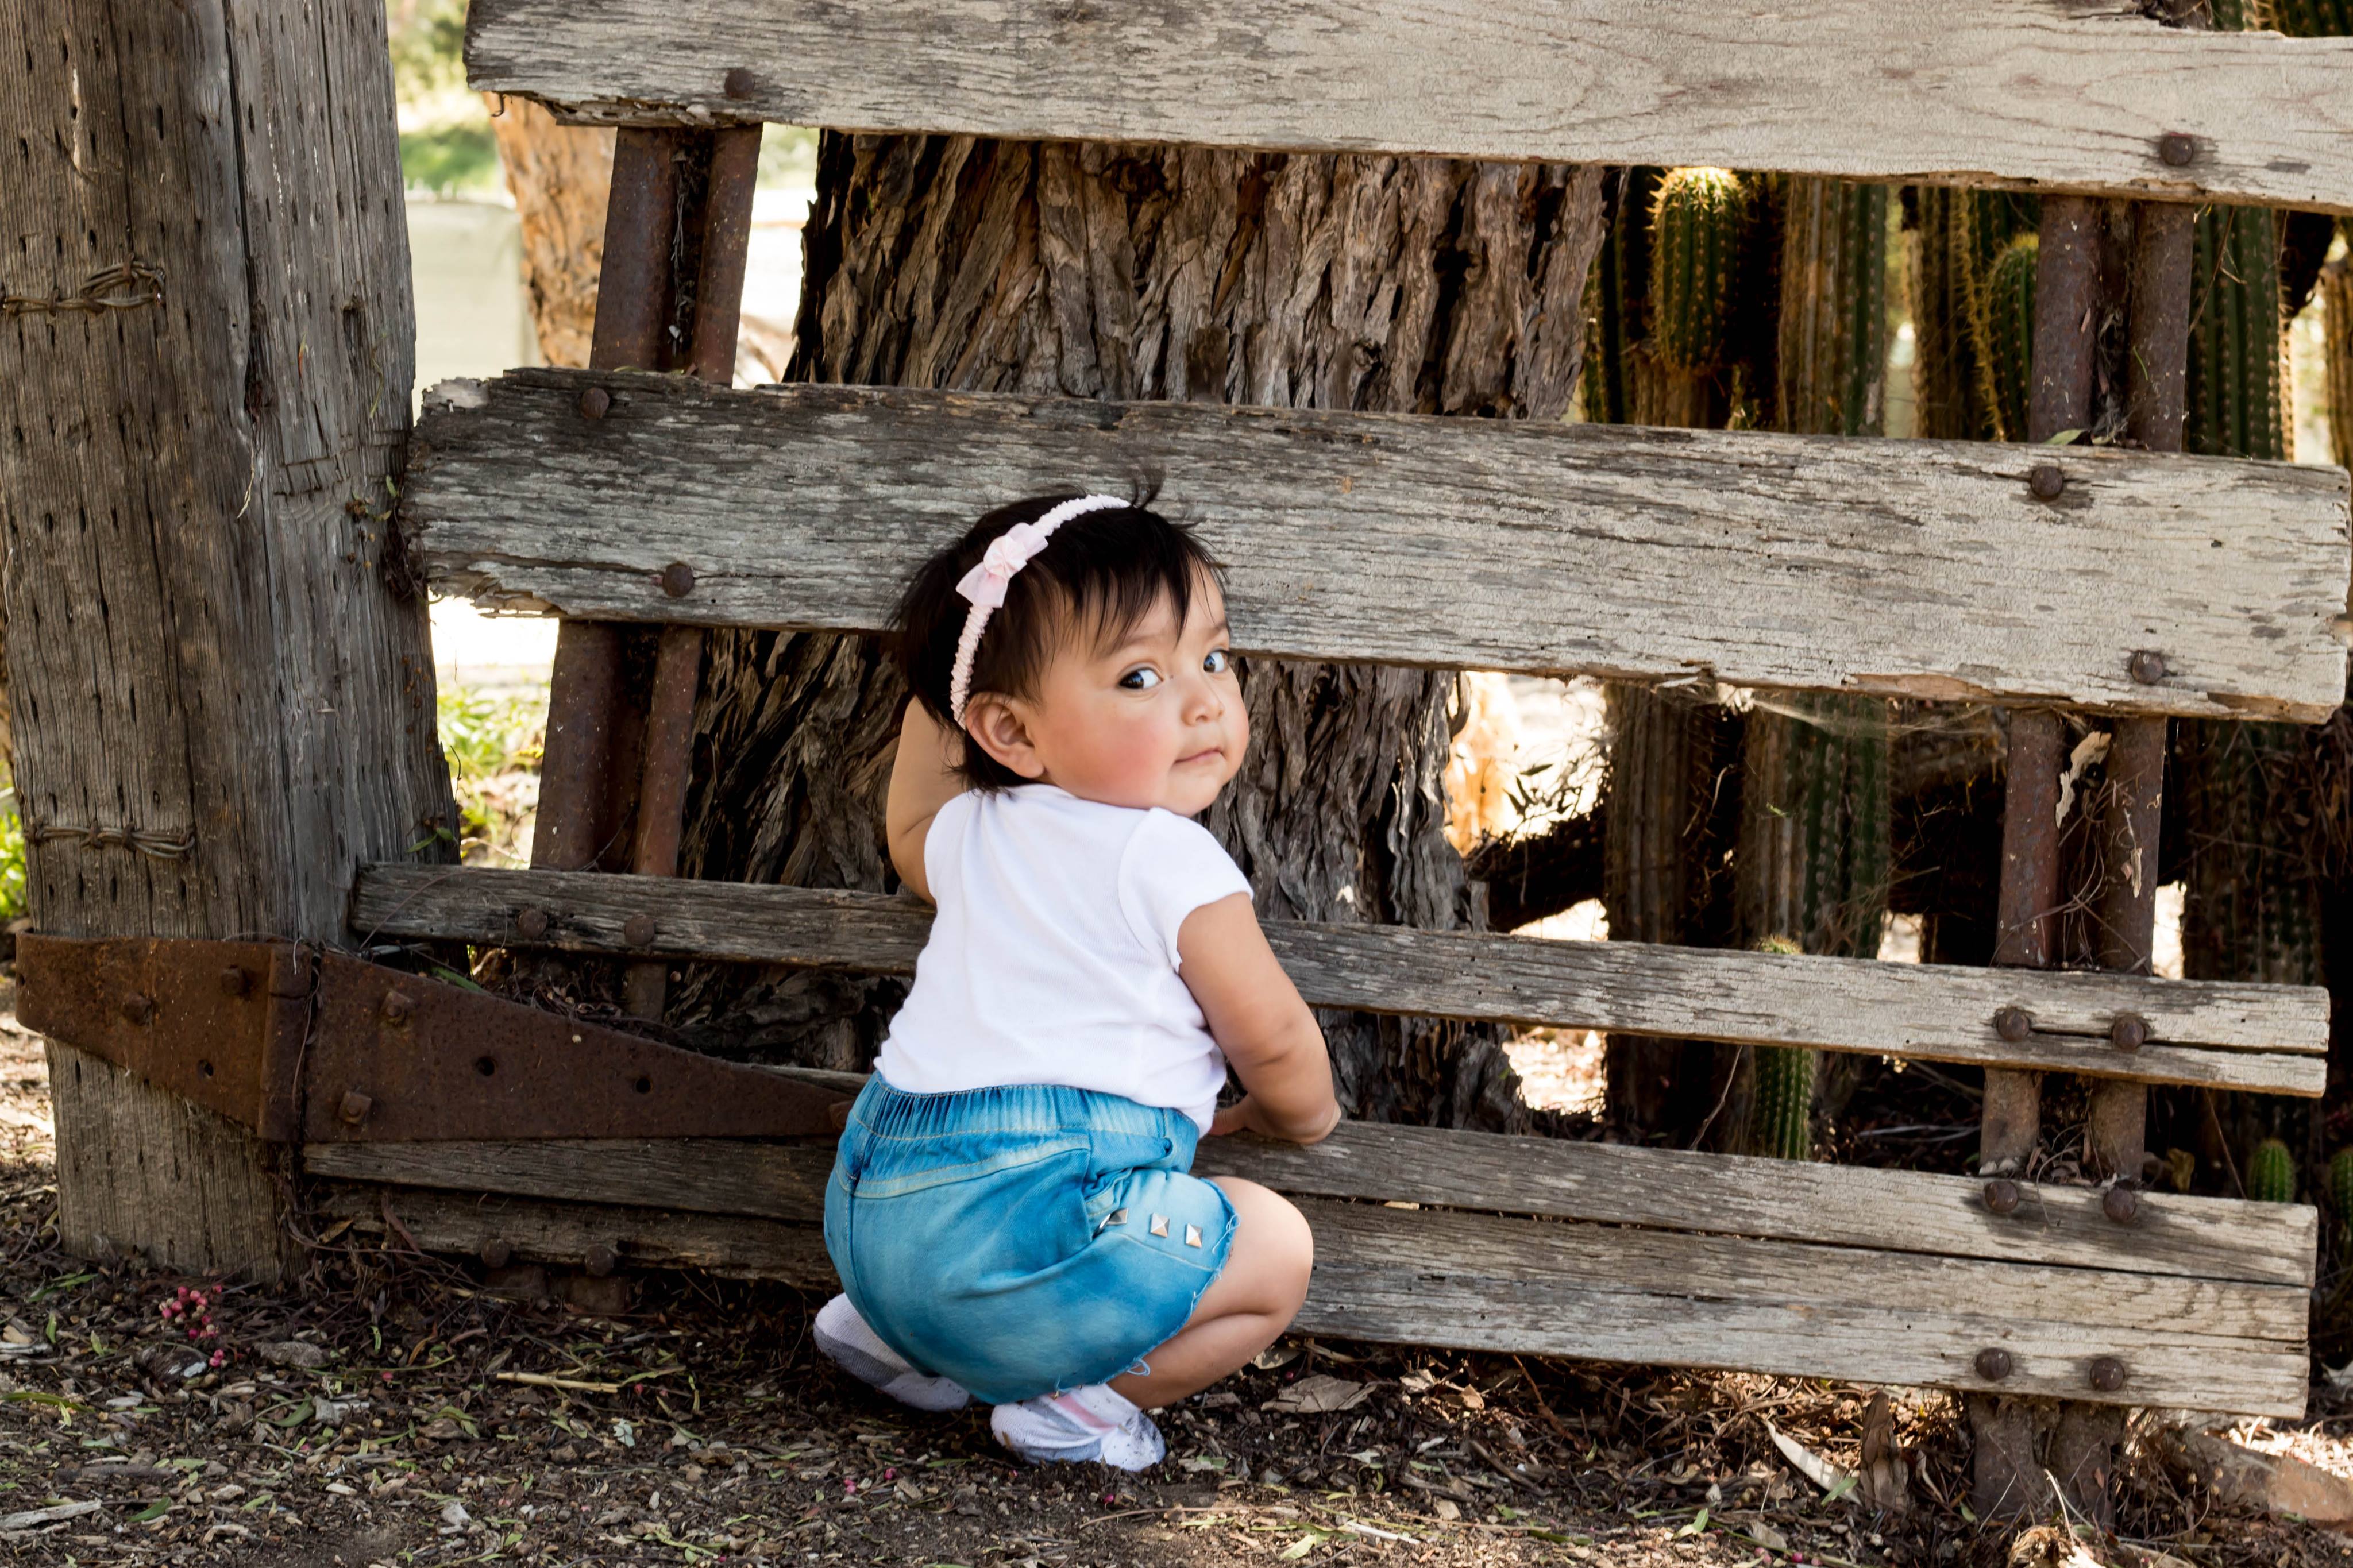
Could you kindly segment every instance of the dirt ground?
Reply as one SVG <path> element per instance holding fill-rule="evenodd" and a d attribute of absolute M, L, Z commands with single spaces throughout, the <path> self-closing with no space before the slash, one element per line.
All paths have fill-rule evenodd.
<path fill-rule="evenodd" d="M 512 1302 L 486 1290 L 479 1268 L 317 1234 L 301 1289 L 276 1293 L 118 1265 L 98 1268 L 58 1252 L 46 1072 L 37 1043 L 0 1016 L 0 1560 L 47 1563 L 269 1564 L 275 1568 L 470 1563 L 908 1564 L 1019 1568 L 1255 1564 L 1795 1563 L 1839 1568 L 2012 1562 L 2012 1534 L 1967 1515 L 1965 1451 L 1954 1405 L 1937 1394 L 1900 1396 L 1894 1410 L 1912 1476 L 1908 1512 L 1873 1513 L 1852 1489 L 1830 1497 L 1777 1451 L 1769 1426 L 1838 1466 L 1855 1467 L 1866 1392 L 1824 1384 L 1287 1341 L 1246 1374 L 1163 1415 L 1169 1458 L 1142 1477 L 1087 1466 L 1028 1469 L 993 1447 L 982 1410 L 927 1416 L 883 1402 L 813 1354 L 805 1328 L 817 1301 L 786 1290 L 699 1277 L 640 1277 L 628 1310 L 606 1315 Z M 2057 1568 L 2270 1568 L 2346 1559 L 2353 1541 L 2310 1526 L 2221 1511 L 2168 1479 L 2139 1418 L 2117 1537 L 2074 1544 L 2044 1532 L 2014 1561 Z M 2316 1389 L 2313 1423 L 2241 1435 L 2353 1472 L 2334 1393 Z"/>

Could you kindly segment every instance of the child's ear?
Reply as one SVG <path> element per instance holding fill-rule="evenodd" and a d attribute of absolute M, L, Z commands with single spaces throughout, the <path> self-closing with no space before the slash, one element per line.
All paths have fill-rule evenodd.
<path fill-rule="evenodd" d="M 1016 704 L 996 693 L 978 693 L 969 699 L 965 715 L 967 734 L 985 752 L 1023 779 L 1039 778 L 1046 770 Z"/>

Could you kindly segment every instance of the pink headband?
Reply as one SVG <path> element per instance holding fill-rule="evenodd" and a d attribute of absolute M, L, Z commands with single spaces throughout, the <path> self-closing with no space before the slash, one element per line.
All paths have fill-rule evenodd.
<path fill-rule="evenodd" d="M 1096 493 L 1060 501 L 1034 522 L 1017 523 L 988 545 L 982 560 L 958 581 L 955 591 L 972 605 L 960 637 L 952 674 L 950 698 L 952 717 L 963 728 L 977 643 L 994 610 L 1003 605 L 1011 576 L 1043 549 L 1051 534 L 1065 522 L 1091 511 L 1132 504 L 1123 498 Z"/>

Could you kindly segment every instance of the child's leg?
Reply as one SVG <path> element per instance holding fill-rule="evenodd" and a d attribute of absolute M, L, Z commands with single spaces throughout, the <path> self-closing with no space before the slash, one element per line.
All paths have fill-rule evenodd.
<path fill-rule="evenodd" d="M 1168 1405 L 1213 1384 L 1248 1363 L 1288 1327 L 1305 1299 L 1314 1259 L 1314 1237 L 1304 1216 L 1282 1195 L 1239 1177 L 1215 1177 L 1237 1213 L 1235 1231 L 1224 1268 L 1203 1294 L 1183 1329 L 1145 1357 L 1149 1373 L 1116 1376 L 1109 1385 L 1141 1408 Z"/>

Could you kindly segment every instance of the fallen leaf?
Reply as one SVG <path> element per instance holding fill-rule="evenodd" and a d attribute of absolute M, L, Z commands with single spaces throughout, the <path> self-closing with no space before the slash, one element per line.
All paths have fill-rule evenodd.
<path fill-rule="evenodd" d="M 1854 1478 L 1839 1467 L 1788 1437 L 1766 1419 L 1766 1428 L 1776 1447 L 1791 1465 L 1827 1493 L 1834 1496 L 1842 1495 L 1854 1485 Z"/>
<path fill-rule="evenodd" d="M 1295 1414 L 1327 1414 L 1352 1409 L 1370 1396 L 1371 1385 L 1315 1373 L 1286 1387 L 1261 1406 L 1265 1410 Z"/>
<path fill-rule="evenodd" d="M 256 1353 L 270 1364 L 303 1370 L 314 1370 L 327 1363 L 331 1353 L 322 1347 L 301 1341 L 289 1341 L 276 1343 L 265 1343 L 256 1347 Z"/>
<path fill-rule="evenodd" d="M 1440 1498 L 1433 1500 L 1431 1506 L 1433 1513 L 1440 1520 L 1448 1521 L 1458 1521 L 1461 1517 L 1461 1510 L 1458 1505 L 1450 1500 Z"/>

